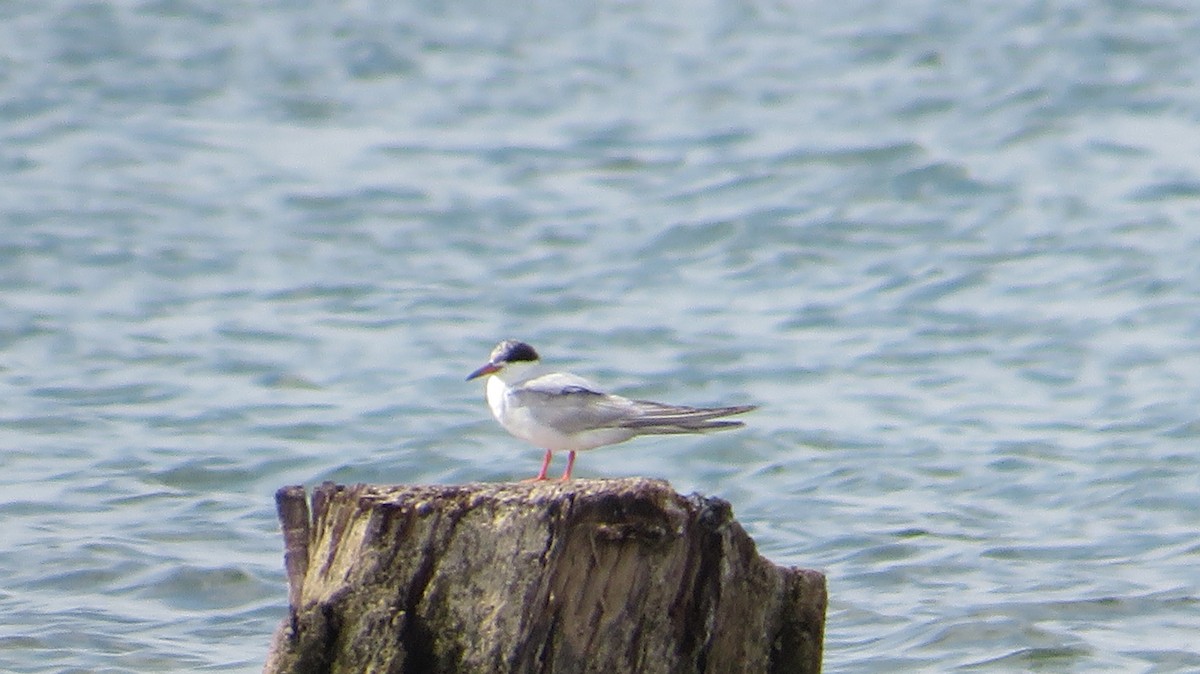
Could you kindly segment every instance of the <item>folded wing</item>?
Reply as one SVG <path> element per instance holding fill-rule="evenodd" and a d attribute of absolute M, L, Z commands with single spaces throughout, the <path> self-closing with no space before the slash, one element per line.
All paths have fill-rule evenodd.
<path fill-rule="evenodd" d="M 539 422 L 568 434 L 607 428 L 625 428 L 640 434 L 666 434 L 699 433 L 743 426 L 742 422 L 717 419 L 756 410 L 754 405 L 710 408 L 677 406 L 648 401 L 632 400 L 604 392 L 586 379 L 565 373 L 556 373 L 533 379 L 511 390 L 510 394 Z"/>
<path fill-rule="evenodd" d="M 743 422 L 723 420 L 721 418 L 748 412 L 758 408 L 752 405 L 706 408 L 668 405 L 651 401 L 632 401 L 639 413 L 636 417 L 626 419 L 621 425 L 626 428 L 636 429 L 641 433 L 663 434 L 704 432 L 744 426 Z"/>

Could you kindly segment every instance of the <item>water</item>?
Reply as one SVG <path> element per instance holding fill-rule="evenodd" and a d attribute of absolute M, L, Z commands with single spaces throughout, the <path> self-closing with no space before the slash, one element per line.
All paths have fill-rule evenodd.
<path fill-rule="evenodd" d="M 533 475 L 541 454 L 504 435 L 488 418 L 480 386 L 462 381 L 502 336 L 528 339 L 552 362 L 629 394 L 684 404 L 762 404 L 742 433 L 644 440 L 580 456 L 577 476 L 652 476 L 727 499 L 768 558 L 829 574 L 826 671 L 1195 671 L 1200 669 L 1200 458 L 1200 313 L 1198 9 L 1186 2 L 838 3 L 544 3 L 505 9 L 493 3 L 359 3 L 303 8 L 283 3 L 9 1 L 0 6 L 0 459 L 0 614 L 0 670 L 15 672 L 257 671 L 286 600 L 272 492 L 287 483 L 504 481 Z"/>

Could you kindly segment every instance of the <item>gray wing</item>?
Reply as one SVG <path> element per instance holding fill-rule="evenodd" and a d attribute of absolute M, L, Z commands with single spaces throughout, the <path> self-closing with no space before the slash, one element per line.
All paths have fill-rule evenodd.
<path fill-rule="evenodd" d="M 742 406 L 703 408 L 671 405 L 649 401 L 637 401 L 604 392 L 584 378 L 564 373 L 555 373 L 532 379 L 510 391 L 535 419 L 568 434 L 604 428 L 626 428 L 641 434 L 697 433 L 744 426 L 740 421 L 718 421 L 714 419 L 752 411 L 757 406 Z"/>
<path fill-rule="evenodd" d="M 598 429 L 625 427 L 622 422 L 638 415 L 636 403 L 626 398 L 605 393 L 588 380 L 578 376 L 564 373 L 554 373 L 532 379 L 511 389 L 509 394 L 537 421 L 569 434 Z"/>

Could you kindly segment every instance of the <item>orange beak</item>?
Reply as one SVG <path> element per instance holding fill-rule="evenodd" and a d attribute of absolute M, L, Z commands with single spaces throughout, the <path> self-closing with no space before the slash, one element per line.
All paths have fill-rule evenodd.
<path fill-rule="evenodd" d="M 487 363 L 470 374 L 466 379 L 468 381 L 499 371 L 501 367 L 492 363 Z"/>

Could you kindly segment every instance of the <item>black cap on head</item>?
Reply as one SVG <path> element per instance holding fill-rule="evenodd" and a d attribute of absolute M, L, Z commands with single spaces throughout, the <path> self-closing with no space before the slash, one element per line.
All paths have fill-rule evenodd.
<path fill-rule="evenodd" d="M 492 354 L 491 361 L 496 363 L 503 362 L 533 362 L 541 360 L 536 351 L 529 345 L 523 342 L 516 340 L 507 340 L 500 343 L 494 350 Z"/>

